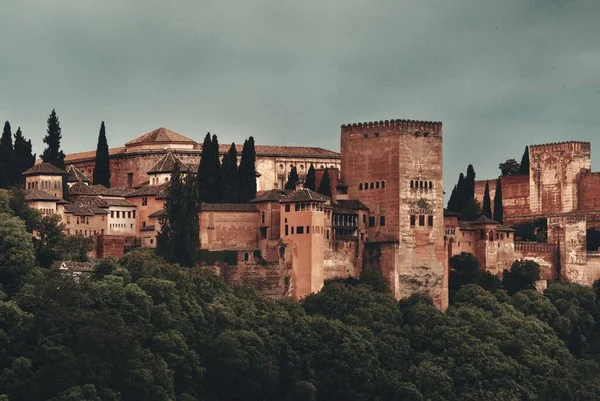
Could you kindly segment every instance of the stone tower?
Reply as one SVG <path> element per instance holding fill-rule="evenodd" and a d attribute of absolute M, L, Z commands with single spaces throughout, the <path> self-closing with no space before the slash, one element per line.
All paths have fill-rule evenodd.
<path fill-rule="evenodd" d="M 385 121 L 343 125 L 341 129 L 341 166 L 342 182 L 348 186 L 348 198 L 361 200 L 370 210 L 367 223 L 367 241 L 364 259 L 365 268 L 379 268 L 389 281 L 396 298 L 402 298 L 417 292 L 426 292 L 430 294 L 439 308 L 444 309 L 448 306 L 447 275 L 447 266 L 444 249 L 442 129 L 442 123 L 402 120 Z"/>

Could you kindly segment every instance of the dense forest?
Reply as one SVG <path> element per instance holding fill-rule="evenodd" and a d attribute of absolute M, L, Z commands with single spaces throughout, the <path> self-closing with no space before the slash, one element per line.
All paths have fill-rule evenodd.
<path fill-rule="evenodd" d="M 551 283 L 544 293 L 522 288 L 509 279 L 501 282 L 479 274 L 468 254 L 453 260 L 452 304 L 445 314 L 436 309 L 429 298 L 420 294 L 400 301 L 393 298 L 380 276 L 367 271 L 360 280 L 347 279 L 329 282 L 322 291 L 299 302 L 266 299 L 248 287 L 229 287 L 211 271 L 168 264 L 149 249 L 132 250 L 119 261 L 109 259 L 98 262 L 95 270 L 87 276 L 39 266 L 39 245 L 31 239 L 31 213 L 20 204 L 0 199 L 0 280 L 0 400 L 54 401 L 109 400 L 551 400 L 600 400 L 600 287 L 588 288 L 566 283 Z M 531 270 L 522 265 L 523 277 Z"/>

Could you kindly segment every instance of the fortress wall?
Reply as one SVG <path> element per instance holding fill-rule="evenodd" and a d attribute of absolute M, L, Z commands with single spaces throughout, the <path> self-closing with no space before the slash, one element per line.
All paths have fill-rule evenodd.
<path fill-rule="evenodd" d="M 325 248 L 323 265 L 324 271 L 324 279 L 327 280 L 339 278 L 358 277 L 360 268 L 358 258 L 363 255 L 358 255 L 358 241 L 334 241 L 331 248 Z"/>

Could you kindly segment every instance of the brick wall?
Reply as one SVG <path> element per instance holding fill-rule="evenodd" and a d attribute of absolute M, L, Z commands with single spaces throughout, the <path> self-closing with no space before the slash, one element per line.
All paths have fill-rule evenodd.
<path fill-rule="evenodd" d="M 333 241 L 332 247 L 325 248 L 323 265 L 324 273 L 324 279 L 327 280 L 339 278 L 358 277 L 360 270 L 360 261 L 363 256 L 359 254 L 358 247 L 358 241 Z"/>
<path fill-rule="evenodd" d="M 123 236 L 119 236 L 97 235 L 95 244 L 96 254 L 96 258 L 101 259 L 111 257 L 118 259 L 122 257 L 124 253 L 125 239 Z"/>
<path fill-rule="evenodd" d="M 216 211 L 204 211 L 199 214 L 200 236 L 200 248 L 211 250 L 253 250 L 258 249 L 259 228 L 259 211 L 248 212 Z"/>
<path fill-rule="evenodd" d="M 534 261 L 540 265 L 540 277 L 544 280 L 553 280 L 557 279 L 557 250 L 555 245 L 550 244 L 527 242 L 515 242 L 514 247 L 515 251 L 513 261 L 517 259 L 525 259 Z"/>
<path fill-rule="evenodd" d="M 585 173 L 580 175 L 579 188 L 579 211 L 600 211 L 600 173 Z"/>

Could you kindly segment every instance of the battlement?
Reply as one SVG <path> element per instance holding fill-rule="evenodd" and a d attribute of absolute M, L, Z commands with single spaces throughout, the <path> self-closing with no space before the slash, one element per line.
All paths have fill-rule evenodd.
<path fill-rule="evenodd" d="M 428 130 L 436 132 L 440 131 L 442 126 L 442 122 L 395 119 L 397 120 L 390 120 L 369 122 L 353 123 L 342 125 L 341 128 L 342 132 L 351 131 L 378 129 L 391 128 L 395 128 L 403 130 L 421 130 L 425 131 Z"/>
<path fill-rule="evenodd" d="M 563 142 L 544 144 L 530 145 L 529 149 L 531 153 L 540 153 L 560 151 L 570 151 L 574 152 L 583 151 L 590 151 L 591 147 L 591 143 L 583 141 L 567 141 Z"/>
<path fill-rule="evenodd" d="M 515 241 L 515 251 L 519 252 L 532 253 L 547 254 L 552 253 L 556 251 L 556 246 L 551 244 L 543 243 L 529 242 Z"/>

